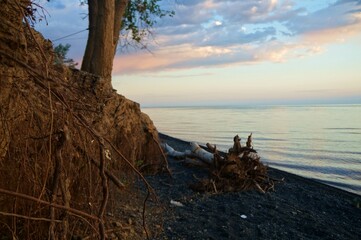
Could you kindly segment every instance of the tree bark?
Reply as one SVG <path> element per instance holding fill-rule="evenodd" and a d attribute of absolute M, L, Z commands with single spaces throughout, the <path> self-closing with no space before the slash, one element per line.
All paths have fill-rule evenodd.
<path fill-rule="evenodd" d="M 81 69 L 96 75 L 106 78 L 111 78 L 111 75 L 113 66 L 113 62 L 119 38 L 119 34 L 121 27 L 123 17 L 129 0 L 109 0 L 105 1 L 99 0 L 88 0 L 89 10 L 89 34 L 86 49 L 85 51 Z"/>
<path fill-rule="evenodd" d="M 113 41 L 115 45 L 114 54 L 115 55 L 118 42 L 120 34 L 121 27 L 122 23 L 122 19 L 125 13 L 129 0 L 115 0 L 115 8 L 114 25 L 113 37 Z"/>
<path fill-rule="evenodd" d="M 84 71 L 90 72 L 90 59 L 92 58 L 94 46 L 95 46 L 95 31 L 96 23 L 97 9 L 98 9 L 97 5 L 98 1 L 96 0 L 88 0 L 88 8 L 89 14 L 88 12 L 89 24 L 88 28 L 89 32 L 85 52 L 83 58 L 81 69 Z"/>

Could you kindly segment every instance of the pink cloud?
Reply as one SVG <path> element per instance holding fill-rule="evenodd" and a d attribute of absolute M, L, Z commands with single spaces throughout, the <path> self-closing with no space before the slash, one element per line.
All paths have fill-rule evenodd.
<path fill-rule="evenodd" d="M 224 66 L 240 64 L 254 64 L 267 61 L 274 62 L 283 62 L 293 58 L 302 58 L 322 53 L 328 44 L 341 43 L 345 40 L 360 33 L 361 25 L 361 15 L 358 7 L 352 3 L 330 5 L 315 12 L 308 12 L 304 9 L 297 8 L 292 1 L 285 1 L 269 0 L 262 3 L 258 2 L 253 4 L 249 2 L 227 1 L 222 2 L 209 0 L 203 2 L 199 1 L 196 7 L 190 5 L 191 17 L 187 15 L 189 6 L 183 4 L 180 8 L 183 18 L 176 17 L 174 24 L 167 24 L 160 30 L 167 30 L 167 35 L 160 32 L 156 39 L 158 46 L 152 53 L 146 52 L 139 52 L 115 57 L 113 74 L 124 73 L 128 74 L 132 73 L 169 70 L 173 69 Z M 277 29 L 277 25 L 273 28 L 268 25 L 264 26 L 261 24 L 274 24 L 275 21 L 289 31 L 289 36 L 279 34 L 284 30 L 268 31 L 264 29 Z M 245 25 L 228 20 L 238 20 L 251 25 L 251 32 L 239 31 Z M 202 24 L 215 21 L 221 22 L 217 28 L 206 27 L 202 29 Z M 212 18 L 212 11 L 222 15 L 221 21 Z M 182 23 L 182 19 L 186 19 L 187 24 Z M 198 10 L 202 13 L 197 15 Z M 237 10 L 233 6 L 238 6 Z"/>
<path fill-rule="evenodd" d="M 143 71 L 149 71 L 165 69 L 185 68 L 188 62 L 196 60 L 201 61 L 201 60 L 217 56 L 219 57 L 226 54 L 228 54 L 232 51 L 226 48 L 216 47 L 194 47 L 190 44 L 184 44 L 178 46 L 161 48 L 153 53 L 145 52 L 146 51 L 131 54 L 129 55 L 124 55 L 116 56 L 114 62 L 113 70 L 113 74 L 124 73 L 131 73 Z"/>

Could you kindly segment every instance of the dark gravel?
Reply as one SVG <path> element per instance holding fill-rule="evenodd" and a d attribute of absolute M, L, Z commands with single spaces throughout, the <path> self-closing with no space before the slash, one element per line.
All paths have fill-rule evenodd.
<path fill-rule="evenodd" d="M 361 196 L 351 193 L 282 171 L 270 168 L 269 173 L 271 177 L 279 179 L 284 178 L 284 182 L 276 185 L 275 191 L 263 194 L 256 191 L 216 194 L 202 194 L 194 192 L 189 188 L 189 184 L 194 183 L 197 179 L 208 175 L 203 169 L 191 168 L 184 165 L 181 161 L 168 157 L 170 168 L 173 174 L 172 180 L 167 174 L 148 177 L 148 180 L 155 189 L 166 210 L 164 214 L 164 232 L 156 239 L 361 239 L 361 209 L 356 207 L 355 202 L 360 201 Z M 182 151 L 189 148 L 189 143 L 184 141 L 160 134 L 161 139 L 177 150 Z M 171 204 L 171 200 L 183 203 L 182 207 Z"/>

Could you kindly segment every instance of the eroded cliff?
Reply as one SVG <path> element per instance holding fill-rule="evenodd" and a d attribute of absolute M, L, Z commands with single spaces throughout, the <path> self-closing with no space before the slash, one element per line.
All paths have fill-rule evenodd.
<path fill-rule="evenodd" d="M 115 192 L 127 187 L 130 182 L 131 176 L 139 170 L 158 171 L 165 167 L 166 163 L 158 143 L 158 133 L 149 117 L 142 113 L 138 104 L 118 94 L 113 90 L 110 79 L 105 79 L 83 72 L 54 64 L 53 44 L 31 28 L 24 19 L 30 1 L 1 1 L 0 16 L 0 80 L 0 213 L 0 230 L 9 236 L 31 239 L 42 239 L 50 237 L 67 239 L 76 233 L 85 236 L 93 234 L 101 234 L 101 229 L 109 225 L 105 212 L 110 211 L 109 199 L 115 200 Z M 73 230 L 75 222 L 79 227 L 78 231 Z"/>

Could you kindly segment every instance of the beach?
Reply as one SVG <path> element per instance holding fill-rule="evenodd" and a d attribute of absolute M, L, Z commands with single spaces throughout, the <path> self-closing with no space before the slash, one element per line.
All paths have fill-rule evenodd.
<path fill-rule="evenodd" d="M 257 191 L 212 194 L 206 193 L 198 193 L 191 190 L 188 186 L 208 174 L 202 169 L 186 166 L 180 161 L 168 156 L 169 169 L 173 172 L 171 178 L 167 173 L 146 178 L 154 188 L 164 209 L 162 222 L 163 232 L 157 235 L 154 239 L 361 239 L 361 210 L 357 205 L 361 198 L 359 195 L 342 190 L 302 177 L 269 167 L 269 174 L 272 178 L 285 180 L 275 186 L 275 190 L 264 194 Z M 180 152 L 189 149 L 189 143 L 160 133 L 161 140 Z"/>

